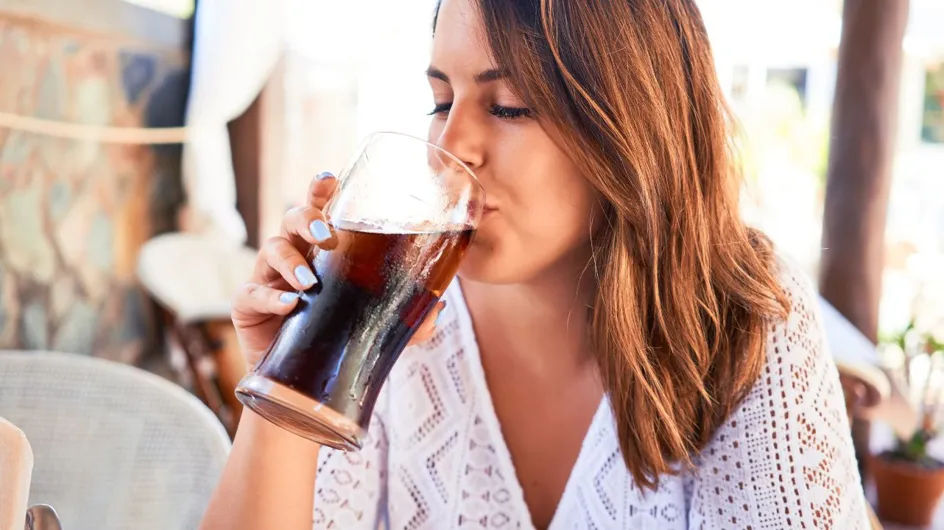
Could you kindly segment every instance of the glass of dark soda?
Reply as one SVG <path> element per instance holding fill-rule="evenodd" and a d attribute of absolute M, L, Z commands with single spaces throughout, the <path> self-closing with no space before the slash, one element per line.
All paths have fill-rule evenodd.
<path fill-rule="evenodd" d="M 368 138 L 353 161 L 338 175 L 338 188 L 323 211 L 334 234 L 329 244 L 313 250 L 310 259 L 318 282 L 301 294 L 297 308 L 288 316 L 266 354 L 236 388 L 237 398 L 246 406 L 278 426 L 323 445 L 344 450 L 360 450 L 379 391 L 398 357 L 452 280 L 477 228 L 485 201 L 484 192 L 473 172 L 457 157 L 431 143 L 399 133 L 377 133 Z"/>

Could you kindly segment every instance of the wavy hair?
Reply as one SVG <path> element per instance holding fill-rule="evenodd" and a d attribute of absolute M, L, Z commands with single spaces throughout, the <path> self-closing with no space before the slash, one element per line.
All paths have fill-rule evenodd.
<path fill-rule="evenodd" d="M 765 358 L 766 332 L 771 322 L 785 317 L 789 306 L 776 275 L 771 245 L 764 235 L 742 223 L 738 203 L 740 179 L 731 149 L 730 118 L 720 90 L 706 30 L 694 0 L 476 0 L 496 65 L 505 68 L 511 88 L 531 107 L 602 197 L 605 222 L 592 241 L 597 290 L 592 313 L 591 342 L 614 414 L 623 459 L 638 486 L 656 488 L 661 474 L 672 474 L 688 464 L 751 389 L 760 374 Z"/>

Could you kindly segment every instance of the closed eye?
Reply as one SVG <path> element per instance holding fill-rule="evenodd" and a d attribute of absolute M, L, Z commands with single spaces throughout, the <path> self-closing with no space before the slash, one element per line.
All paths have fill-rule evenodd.
<path fill-rule="evenodd" d="M 451 101 L 446 103 L 439 103 L 435 105 L 433 109 L 429 114 L 430 116 L 441 114 L 445 114 L 450 111 L 453 104 Z"/>
<path fill-rule="evenodd" d="M 489 109 L 489 113 L 498 118 L 510 120 L 522 118 L 527 118 L 532 116 L 532 109 L 523 107 L 509 107 L 498 105 L 494 105 Z M 433 116 L 441 114 L 448 114 L 454 104 L 451 102 L 437 103 L 429 114 Z"/>
<path fill-rule="evenodd" d="M 507 107 L 498 105 L 495 105 L 489 110 L 492 115 L 502 119 L 511 119 L 526 118 L 531 116 L 532 112 L 530 108 Z"/>

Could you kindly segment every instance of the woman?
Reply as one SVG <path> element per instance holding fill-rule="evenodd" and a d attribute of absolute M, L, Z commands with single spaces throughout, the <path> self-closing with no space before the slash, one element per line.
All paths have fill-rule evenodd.
<path fill-rule="evenodd" d="M 765 238 L 744 226 L 738 215 L 737 182 L 727 142 L 729 135 L 706 33 L 693 0 L 443 0 L 437 14 L 429 78 L 435 102 L 429 138 L 463 159 L 476 172 L 487 192 L 487 213 L 456 281 L 437 308 L 439 323 L 427 322 L 392 371 L 371 420 L 369 444 L 359 453 L 341 453 L 300 440 L 246 411 L 220 486 L 206 516 L 204 528 L 310 528 L 346 529 L 373 528 L 383 521 L 392 529 L 497 528 L 835 528 L 866 528 L 865 510 L 836 371 L 825 350 L 810 283 L 795 268 L 775 258 Z M 280 235 L 264 245 L 253 279 L 236 299 L 233 317 L 250 363 L 257 359 L 296 300 L 292 291 L 310 286 L 313 278 L 302 255 L 322 239 L 321 209 L 334 187 L 333 177 L 314 180 L 308 206 L 288 213 Z"/>

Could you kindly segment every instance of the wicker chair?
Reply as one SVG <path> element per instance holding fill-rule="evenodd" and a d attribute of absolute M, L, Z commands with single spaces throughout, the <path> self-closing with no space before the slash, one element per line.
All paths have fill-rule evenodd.
<path fill-rule="evenodd" d="M 35 456 L 28 503 L 53 505 L 66 530 L 191 530 L 198 525 L 227 458 L 230 445 L 229 437 L 214 415 L 195 397 L 172 383 L 134 367 L 72 354 L 36 352 L 0 352 L 0 415 L 24 431 Z"/>

